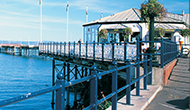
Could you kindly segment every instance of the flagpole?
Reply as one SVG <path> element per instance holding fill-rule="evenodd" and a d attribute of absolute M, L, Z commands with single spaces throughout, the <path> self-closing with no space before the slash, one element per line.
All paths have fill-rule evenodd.
<path fill-rule="evenodd" d="M 42 43 L 42 0 L 40 0 L 40 43 Z"/>
<path fill-rule="evenodd" d="M 68 28 L 68 24 L 69 20 L 68 22 L 69 16 L 69 8 L 68 10 L 69 5 L 69 1 L 67 0 L 67 9 L 66 7 L 67 15 L 67 43 L 69 39 L 68 38 L 68 30 L 69 32 Z"/>
<path fill-rule="evenodd" d="M 86 6 L 86 24 L 88 21 L 88 6 Z"/>

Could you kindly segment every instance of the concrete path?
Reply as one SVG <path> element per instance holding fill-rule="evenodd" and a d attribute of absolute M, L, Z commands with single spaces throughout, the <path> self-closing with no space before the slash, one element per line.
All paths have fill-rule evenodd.
<path fill-rule="evenodd" d="M 178 60 L 177 64 L 174 68 L 172 73 L 171 74 L 170 78 L 169 78 L 167 86 L 164 86 L 162 90 L 159 92 L 158 93 L 152 102 L 147 106 L 145 110 L 189 110 L 190 108 L 189 104 L 190 96 L 190 75 L 189 71 L 190 67 L 189 62 L 190 64 L 190 58 L 178 58 Z"/>

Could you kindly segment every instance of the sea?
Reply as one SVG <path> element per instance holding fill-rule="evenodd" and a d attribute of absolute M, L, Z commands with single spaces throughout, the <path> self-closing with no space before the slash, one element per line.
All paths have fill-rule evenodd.
<path fill-rule="evenodd" d="M 16 56 L 5 54 L 0 53 L 0 101 L 26 94 L 33 92 L 50 87 L 52 87 L 52 60 L 50 59 L 44 59 L 37 57 L 26 57 Z M 0 110 L 52 110 L 51 106 L 52 94 L 51 92 L 46 94 L 42 95 L 29 99 L 9 105 L 0 108 Z M 70 105 L 72 105 L 72 101 L 74 100 L 74 96 L 72 92 L 70 95 Z"/>

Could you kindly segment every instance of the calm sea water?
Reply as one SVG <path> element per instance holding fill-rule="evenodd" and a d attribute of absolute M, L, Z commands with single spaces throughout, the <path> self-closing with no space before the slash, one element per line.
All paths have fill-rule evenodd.
<path fill-rule="evenodd" d="M 51 60 L 36 58 L 30 58 L 15 56 L 0 53 L 0 101 L 6 99 L 25 94 L 32 92 L 39 91 L 37 90 L 48 88 L 46 87 L 51 87 L 52 83 L 52 62 Z M 16 103 L 0 108 L 0 110 L 27 110 L 51 110 L 51 93 L 49 93 L 29 99 Z M 71 97 L 73 96 L 71 93 Z"/>

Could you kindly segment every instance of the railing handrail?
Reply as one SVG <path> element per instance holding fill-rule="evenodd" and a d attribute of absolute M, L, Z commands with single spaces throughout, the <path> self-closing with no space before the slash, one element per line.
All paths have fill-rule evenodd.
<path fill-rule="evenodd" d="M 114 60 L 113 65 L 113 69 L 106 71 L 98 73 L 97 72 L 97 67 L 92 65 L 91 70 L 92 68 L 91 75 L 83 78 L 68 82 L 65 83 L 64 79 L 64 74 L 62 73 L 58 73 L 57 78 L 58 78 L 55 84 L 57 84 L 55 86 L 45 89 L 35 92 L 30 93 L 13 98 L 6 100 L 0 101 L 0 107 L 1 107 L 20 101 L 24 100 L 40 95 L 57 90 L 56 95 L 56 109 L 59 109 L 63 110 L 65 108 L 64 97 L 65 92 L 64 92 L 66 87 L 69 87 L 85 81 L 90 81 L 91 89 L 92 89 L 90 95 L 91 93 L 91 104 L 83 110 L 91 109 L 89 108 L 95 108 L 95 110 L 97 110 L 97 105 L 105 101 L 110 98 L 112 98 L 112 107 L 117 107 L 117 94 L 125 89 L 127 89 L 128 96 L 126 104 L 130 104 L 130 90 L 131 92 L 130 86 L 135 83 L 137 83 L 136 91 L 137 91 L 136 95 L 140 95 L 140 81 L 143 77 L 144 79 L 145 80 L 148 76 L 149 75 L 152 79 L 152 76 L 150 76 L 152 73 L 152 58 L 148 59 L 145 55 L 145 59 L 142 61 L 141 62 L 138 57 L 137 59 L 138 59 L 136 63 L 131 64 L 129 59 L 127 63 L 126 61 L 126 66 L 124 66 L 117 68 L 117 64 Z M 97 83 L 98 85 L 97 78 L 99 77 L 108 74 L 112 74 L 112 93 L 99 100 L 97 100 Z M 121 71 L 119 70 L 126 70 L 126 75 L 128 82 L 126 85 L 121 88 L 117 89 L 117 71 Z M 136 66 L 137 70 L 137 77 L 134 81 L 130 82 L 131 81 L 130 74 L 130 69 L 132 66 Z M 144 75 L 140 76 L 140 64 L 144 63 Z M 148 72 L 147 70 L 147 63 L 149 60 L 149 64 L 150 68 Z M 147 82 L 148 81 L 144 81 L 144 87 L 146 90 L 147 83 Z M 150 80 L 150 84 L 152 84 L 152 80 Z"/>
<path fill-rule="evenodd" d="M 61 87 L 62 86 L 59 85 L 55 86 L 44 89 L 34 92 L 33 92 L 26 94 L 22 95 L 12 98 L 5 100 L 0 101 L 0 107 L 3 107 L 17 102 L 25 100 L 31 98 L 41 95 L 54 91 L 60 89 Z"/>

